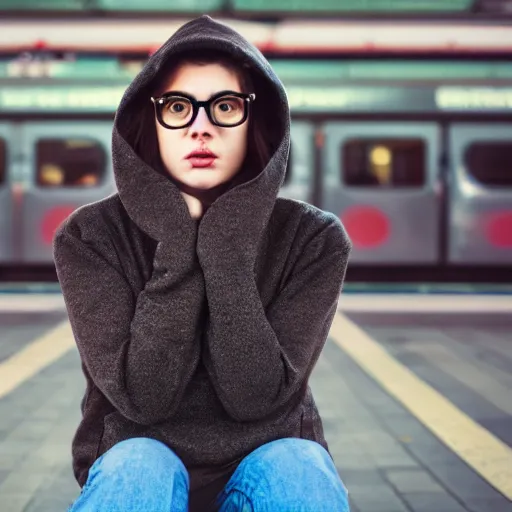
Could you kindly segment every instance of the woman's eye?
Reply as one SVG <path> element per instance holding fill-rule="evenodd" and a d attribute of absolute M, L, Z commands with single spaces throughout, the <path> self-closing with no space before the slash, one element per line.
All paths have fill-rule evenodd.
<path fill-rule="evenodd" d="M 236 98 L 231 98 L 229 99 L 225 99 L 221 101 L 216 105 L 216 109 L 217 109 L 224 114 L 230 114 L 234 113 L 238 111 L 242 108 L 239 102 Z"/>
<path fill-rule="evenodd" d="M 185 106 L 182 103 L 176 102 L 173 103 L 169 105 L 169 110 L 173 111 L 171 112 L 179 113 L 184 111 L 185 110 Z"/>
<path fill-rule="evenodd" d="M 188 103 L 182 100 L 172 100 L 167 103 L 166 108 L 167 112 L 171 114 L 182 115 L 186 114 L 190 109 Z"/>
<path fill-rule="evenodd" d="M 229 112 L 233 107 L 228 103 L 221 103 L 219 106 L 220 109 L 224 112 Z"/>

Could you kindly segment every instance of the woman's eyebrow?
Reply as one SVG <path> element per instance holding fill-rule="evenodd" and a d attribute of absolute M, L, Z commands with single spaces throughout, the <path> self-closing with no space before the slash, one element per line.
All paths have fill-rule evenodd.
<path fill-rule="evenodd" d="M 193 100 L 200 101 L 192 94 L 184 91 L 174 90 L 164 92 L 162 96 L 174 95 L 179 96 L 189 97 L 195 99 Z M 223 94 L 230 94 L 232 93 L 239 94 L 241 93 L 233 90 L 221 90 L 211 94 L 205 101 L 209 101 L 210 100 L 214 97 L 222 93 Z"/>

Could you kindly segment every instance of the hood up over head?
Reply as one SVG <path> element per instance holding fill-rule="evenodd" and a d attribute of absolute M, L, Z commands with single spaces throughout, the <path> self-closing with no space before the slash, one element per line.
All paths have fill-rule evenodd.
<path fill-rule="evenodd" d="M 169 229 L 185 229 L 194 225 L 176 182 L 154 162 L 144 161 L 136 151 L 135 128 L 140 124 L 142 109 L 152 105 L 150 98 L 158 84 L 181 59 L 183 55 L 214 50 L 232 58 L 244 71 L 248 71 L 256 93 L 256 101 L 252 104 L 251 117 L 257 115 L 261 118 L 262 134 L 270 143 L 271 148 L 269 160 L 261 169 L 254 169 L 254 162 L 245 161 L 239 173 L 225 186 L 220 197 L 216 198 L 211 210 L 226 209 L 226 215 L 236 215 L 236 210 L 242 208 L 257 217 L 258 228 L 263 228 L 269 219 L 280 187 L 284 180 L 289 151 L 290 117 L 286 93 L 282 84 L 261 52 L 234 30 L 204 15 L 184 25 L 155 52 L 127 89 L 121 101 L 115 117 L 112 146 L 115 179 L 120 198 L 131 219 L 144 231 L 156 240 L 162 240 Z M 209 205 L 207 197 L 198 197 Z"/>

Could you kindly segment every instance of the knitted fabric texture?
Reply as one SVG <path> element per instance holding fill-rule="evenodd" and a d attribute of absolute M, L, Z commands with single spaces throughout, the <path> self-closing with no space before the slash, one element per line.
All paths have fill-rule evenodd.
<path fill-rule="evenodd" d="M 123 439 L 140 436 L 158 439 L 174 450 L 189 470 L 191 492 L 224 471 L 233 471 L 240 460 L 262 444 L 288 436 L 314 440 L 327 448 L 320 418 L 307 382 L 323 347 L 337 307 L 351 245 L 338 217 L 303 202 L 277 197 L 285 176 L 290 140 L 290 117 L 285 89 L 262 54 L 237 32 L 205 15 L 184 25 L 153 55 L 126 91 L 118 109 L 113 129 L 112 152 L 117 193 L 76 210 L 59 228 L 54 238 L 54 260 L 86 381 L 86 391 L 81 406 L 83 417 L 75 435 L 72 448 L 74 474 L 81 487 L 85 484 L 90 466 L 104 452 Z M 216 200 L 198 223 L 192 219 L 176 185 L 142 161 L 125 135 L 127 123 L 135 122 L 134 101 L 184 50 L 218 49 L 250 65 L 270 90 L 268 98 L 257 98 L 253 108 L 266 108 L 266 100 L 277 106 L 267 113 L 280 128 L 274 151 L 265 168 L 255 177 L 230 189 Z"/>

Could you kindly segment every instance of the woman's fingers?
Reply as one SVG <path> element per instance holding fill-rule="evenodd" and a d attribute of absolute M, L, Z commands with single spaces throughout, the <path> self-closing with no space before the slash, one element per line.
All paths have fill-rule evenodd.
<path fill-rule="evenodd" d="M 202 217 L 202 205 L 200 201 L 196 198 L 182 191 L 181 193 L 185 200 L 190 214 L 192 218 L 196 219 Z"/>

